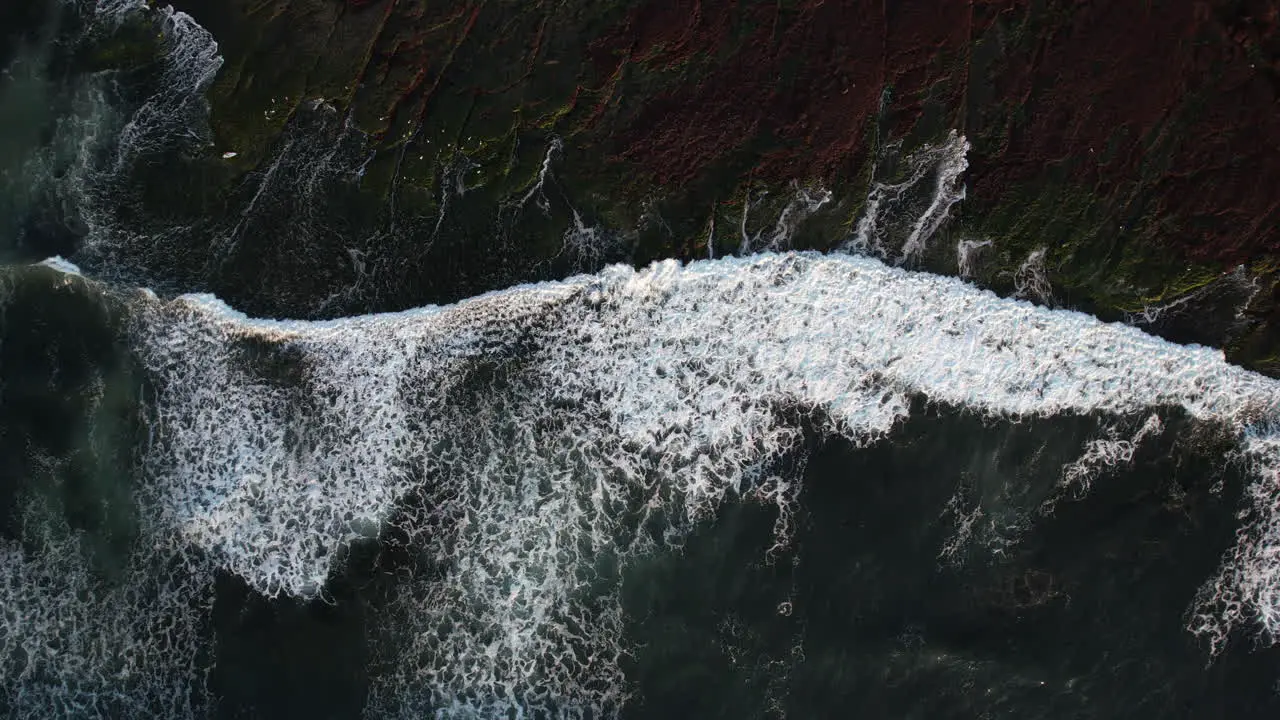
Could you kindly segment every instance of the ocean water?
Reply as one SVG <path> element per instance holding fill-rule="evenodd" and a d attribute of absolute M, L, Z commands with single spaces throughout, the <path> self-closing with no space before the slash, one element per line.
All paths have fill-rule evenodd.
<path fill-rule="evenodd" d="M 2 145 L 6 264 L 0 282 L 0 715 L 19 718 L 827 718 L 1271 718 L 1280 708 L 1280 382 L 1227 364 L 1220 353 L 893 265 L 928 244 L 955 201 L 966 145 L 958 135 L 919 156 L 936 166 L 923 201 L 894 206 L 908 187 L 873 187 L 876 212 L 904 214 L 901 251 L 886 253 L 896 231 L 872 218 L 858 225 L 846 253 L 768 252 L 638 268 L 600 263 L 586 274 L 499 288 L 452 303 L 316 320 L 255 319 L 212 293 L 221 255 L 246 235 L 199 232 L 199 214 L 144 214 L 158 168 L 208 151 L 202 95 L 220 62 L 215 40 L 181 12 L 108 2 L 52 4 L 2 47 L 1 118 L 30 141 Z M 158 31 L 160 59 L 129 72 L 81 68 L 58 53 L 139 27 Z"/>

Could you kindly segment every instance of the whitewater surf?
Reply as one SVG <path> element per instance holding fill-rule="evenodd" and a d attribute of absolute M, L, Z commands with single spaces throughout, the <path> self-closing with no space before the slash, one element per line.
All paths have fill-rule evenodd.
<path fill-rule="evenodd" d="M 134 491 L 138 527 L 120 578 L 105 584 L 76 548 L 78 532 L 46 523 L 6 546 L 7 647 L 59 648 L 46 654 L 5 652 L 11 704 L 21 716 L 58 702 L 69 708 L 150 708 L 167 697 L 166 713 L 198 714 L 215 574 L 229 572 L 263 595 L 325 600 L 325 583 L 354 544 L 392 537 L 417 563 L 379 610 L 396 640 L 377 646 L 386 671 L 370 680 L 370 713 L 612 717 L 630 696 L 622 659 L 634 651 L 619 594 L 627 568 L 647 557 L 680 548 L 697 525 L 742 500 L 773 506 L 773 538 L 759 560 L 789 556 L 805 491 L 797 465 L 823 437 L 863 447 L 885 442 L 920 408 L 941 405 L 1000 421 L 1086 416 L 1095 429 L 1053 487 L 1041 488 L 1043 511 L 1108 468 L 1131 460 L 1133 448 L 1181 417 L 1184 440 L 1225 432 L 1252 475 L 1239 540 L 1199 596 L 1185 596 L 1190 631 L 1207 638 L 1207 659 L 1239 624 L 1268 636 L 1278 628 L 1275 418 L 1280 398 L 1276 381 L 1228 365 L 1216 349 L 1177 346 L 1129 327 L 994 296 L 953 279 L 903 271 L 863 257 L 780 254 L 627 268 L 491 293 L 455 305 L 321 322 L 254 320 L 205 295 L 161 299 L 147 291 L 114 289 L 76 275 L 63 261 L 9 273 L 11 285 L 43 283 L 118 312 L 121 337 L 147 388 Z"/>

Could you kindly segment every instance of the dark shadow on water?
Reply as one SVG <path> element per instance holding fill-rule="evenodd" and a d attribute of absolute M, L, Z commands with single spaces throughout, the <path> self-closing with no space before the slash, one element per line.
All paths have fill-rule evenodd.
<path fill-rule="evenodd" d="M 624 718 L 1151 718 L 1271 718 L 1280 710 L 1274 683 L 1280 676 L 1280 650 L 1254 650 L 1243 637 L 1211 665 L 1204 645 L 1184 629 L 1186 612 L 1233 542 L 1242 476 L 1221 468 L 1222 439 L 1167 412 L 1165 433 L 1140 445 L 1132 468 L 1102 473 L 1084 499 L 1060 499 L 1051 514 L 1043 512 L 1066 463 L 1079 457 L 1083 443 L 1098 436 L 1099 418 L 1071 417 L 1009 423 L 923 406 L 889 440 L 864 449 L 828 440 L 809 457 L 794 544 L 774 559 L 767 558 L 776 511 L 750 502 L 731 505 L 689 537 L 684 549 L 636 561 L 625 571 L 622 597 L 636 651 L 626 667 L 634 695 Z M 404 542 L 394 539 L 353 548 L 325 590 L 328 601 L 264 600 L 235 578 L 220 578 L 215 615 L 217 665 L 212 680 L 223 718 L 359 718 L 371 673 L 378 672 L 368 637 L 395 644 L 396 629 L 371 627 L 400 570 L 415 563 Z M 966 543 L 955 544 L 958 518 L 982 507 Z M 955 563 L 939 555 L 952 542 Z"/>
<path fill-rule="evenodd" d="M 212 690 L 220 698 L 216 718 L 360 718 L 367 686 L 365 641 L 364 605 L 353 586 L 339 579 L 328 587 L 328 602 L 281 598 L 270 601 L 247 586 L 240 578 L 223 573 L 218 576 L 213 622 L 216 634 L 215 665 L 211 680 Z"/>
<path fill-rule="evenodd" d="M 109 578 L 124 566 L 137 530 L 137 512 L 132 495 L 134 487 L 134 450 L 146 436 L 139 402 L 143 381 L 121 341 L 119 307 L 82 280 L 61 275 L 47 268 L 5 269 L 0 276 L 0 536 L 28 541 L 23 523 L 55 520 L 80 533 L 83 546 L 95 569 Z M 47 520 L 22 519 L 32 506 Z"/>
<path fill-rule="evenodd" d="M 1252 651 L 1244 639 L 1209 667 L 1206 650 L 1184 628 L 1186 611 L 1233 541 L 1241 477 L 1228 475 L 1222 494 L 1211 492 L 1221 475 L 1210 455 L 1199 455 L 1174 438 L 1182 421 L 1170 420 L 1170 431 L 1140 450 L 1133 469 L 1101 475 L 1085 500 L 1058 502 L 1052 515 L 1001 533 L 974 533 L 958 567 L 939 560 L 939 552 L 955 535 L 954 517 L 946 511 L 957 490 L 983 497 L 985 517 L 1010 525 L 1033 516 L 1083 442 L 1094 436 L 1097 422 L 1086 417 L 990 424 L 968 415 L 936 410 L 915 416 L 888 441 L 864 450 L 829 442 L 810 461 L 795 554 L 765 563 L 774 514 L 761 507 L 738 506 L 699 530 L 683 554 L 639 563 L 626 578 L 625 598 L 639 650 L 630 671 L 638 695 L 626 718 L 882 717 L 887 718 L 1268 718 L 1280 711 L 1274 684 L 1280 676 L 1280 650 Z"/>

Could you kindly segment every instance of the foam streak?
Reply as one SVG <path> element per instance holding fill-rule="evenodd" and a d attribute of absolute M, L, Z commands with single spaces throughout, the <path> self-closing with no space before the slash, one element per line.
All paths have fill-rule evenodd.
<path fill-rule="evenodd" d="M 384 712 L 410 714 L 445 707 L 482 716 L 504 707 L 555 709 L 560 716 L 615 712 L 625 699 L 619 666 L 621 621 L 615 596 L 617 575 L 599 576 L 595 558 L 627 558 L 652 550 L 653 539 L 636 530 L 655 513 L 668 524 L 662 542 L 672 542 L 727 499 L 750 494 L 790 509 L 795 484 L 770 472 L 771 463 L 800 447 L 801 432 L 780 408 L 801 408 L 828 431 L 862 444 L 883 437 L 908 413 L 912 394 L 1002 417 L 1096 413 L 1138 417 L 1156 408 L 1180 407 L 1195 419 L 1255 434 L 1280 411 L 1280 384 L 1227 364 L 1219 350 L 1174 345 L 1127 326 L 995 296 L 957 280 L 899 270 L 869 258 L 788 254 L 626 268 L 490 294 L 447 307 L 316 323 L 250 320 L 203 295 L 148 305 L 136 324 L 140 352 L 162 387 L 157 409 L 162 439 L 148 461 L 170 519 L 186 539 L 265 593 L 313 594 L 343 544 L 390 524 L 446 566 L 445 578 L 409 584 L 390 612 L 412 629 L 372 701 Z M 1255 529 L 1221 585 L 1273 628 L 1280 577 L 1258 571 L 1274 532 Z M 1255 496 L 1275 497 L 1273 474 L 1262 474 Z M 414 496 L 422 509 L 397 516 L 395 507 Z M 267 347 L 268 360 L 253 359 L 252 347 Z"/>

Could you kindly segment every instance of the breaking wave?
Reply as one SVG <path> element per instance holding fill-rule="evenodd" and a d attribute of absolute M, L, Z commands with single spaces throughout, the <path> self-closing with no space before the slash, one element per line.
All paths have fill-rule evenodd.
<path fill-rule="evenodd" d="M 1063 478 L 1075 488 L 1101 464 L 1126 461 L 1167 410 L 1234 435 L 1255 476 L 1237 545 L 1194 603 L 1190 627 L 1218 649 L 1234 627 L 1253 627 L 1270 640 L 1280 628 L 1280 497 L 1273 425 L 1280 409 L 1280 384 L 1227 364 L 1218 350 L 1170 344 L 1133 328 L 995 296 L 955 280 L 893 268 L 867 257 L 773 254 L 681 264 L 672 261 L 495 292 L 450 306 L 322 322 L 250 320 L 209 295 L 162 300 L 145 291 L 113 292 L 76 276 L 62 276 L 122 304 L 130 349 L 152 386 L 137 499 L 144 522 L 128 567 L 155 591 L 98 596 L 63 538 L 7 545 L 0 605 L 46 620 L 17 624 L 10 613 L 0 660 L 18 698 L 55 676 L 67 687 L 95 687 L 111 708 L 151 708 L 182 667 L 199 689 L 210 579 L 215 571 L 232 571 L 261 593 L 325 600 L 325 584 L 351 546 L 373 536 L 394 541 L 413 557 L 412 570 L 379 611 L 378 626 L 396 628 L 379 652 L 367 712 L 371 715 L 614 717 L 628 699 L 620 574 L 631 560 L 681 543 L 694 524 L 730 501 L 745 499 L 776 505 L 775 550 L 787 546 L 801 487 L 787 461 L 804 451 L 806 436 L 839 436 L 858 446 L 879 441 L 910 414 L 914 398 L 1000 418 L 1100 414 L 1135 427 L 1132 438 L 1091 444 Z M 183 703 L 164 703 L 162 716 L 197 713 L 201 693 L 188 689 Z M 57 655 L 8 652 L 7 648 L 47 646 L 51 637 L 65 644 Z M 126 672 L 117 666 L 135 649 L 146 649 Z M 145 622 L 119 623 L 122 612 Z"/>

